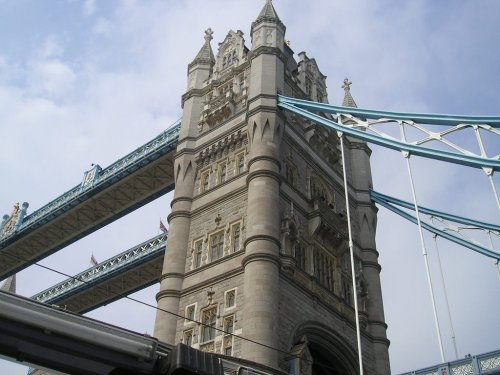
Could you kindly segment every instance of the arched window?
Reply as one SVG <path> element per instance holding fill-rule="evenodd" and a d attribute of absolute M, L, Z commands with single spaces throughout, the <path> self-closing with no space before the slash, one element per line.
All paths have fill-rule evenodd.
<path fill-rule="evenodd" d="M 211 245 L 210 258 L 211 262 L 212 262 L 218 259 L 222 258 L 223 254 L 224 234 L 222 230 L 210 236 L 210 247 Z"/>
<path fill-rule="evenodd" d="M 232 228 L 232 251 L 235 252 L 239 251 L 240 249 L 240 241 L 241 233 L 240 224 L 234 224 Z"/>
<path fill-rule="evenodd" d="M 234 307 L 236 302 L 235 297 L 236 291 L 237 290 L 233 289 L 228 291 L 225 293 L 225 307 L 227 308 Z"/>
<path fill-rule="evenodd" d="M 215 339 L 215 332 L 217 313 L 217 307 L 213 307 L 203 311 L 202 316 L 202 324 L 203 322 L 202 331 L 202 337 L 201 341 L 204 342 L 210 341 Z"/>
<path fill-rule="evenodd" d="M 335 204 L 334 197 L 331 190 L 325 182 L 317 176 L 313 176 L 310 181 L 310 186 L 311 198 L 320 200 L 325 203 L 329 205 L 333 209 Z"/>

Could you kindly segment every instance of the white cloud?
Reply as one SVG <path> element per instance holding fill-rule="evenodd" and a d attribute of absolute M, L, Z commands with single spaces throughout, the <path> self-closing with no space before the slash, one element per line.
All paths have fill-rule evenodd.
<path fill-rule="evenodd" d="M 114 3 L 111 13 L 95 20 L 80 18 L 71 21 L 75 29 L 62 29 L 72 40 L 73 54 L 70 58 L 65 40 L 50 30 L 29 30 L 33 34 L 41 35 L 42 44 L 24 62 L 2 52 L 0 60 L 0 169 L 9 182 L 0 185 L 2 215 L 17 201 L 29 200 L 31 212 L 78 183 L 92 162 L 104 167 L 152 138 L 174 121 L 180 113 L 180 98 L 186 87 L 186 68 L 203 44 L 203 31 L 210 26 L 215 32 L 212 44 L 214 51 L 229 29 L 245 31 L 246 45 L 250 46 L 249 28 L 261 7 L 256 2 L 191 0 L 180 2 L 155 2 L 127 1 Z M 486 22 L 477 28 L 477 21 L 498 13 L 496 3 L 484 1 L 482 7 L 468 4 L 441 9 L 433 2 L 291 1 L 274 4 L 287 29 L 287 36 L 296 52 L 304 50 L 317 61 L 323 73 L 327 75 L 331 102 L 340 103 L 343 93 L 341 84 L 346 75 L 353 81 L 352 92 L 359 106 L 395 110 L 447 112 L 459 107 L 462 113 L 498 112 L 498 73 L 489 65 L 499 61 L 494 36 L 499 34 L 498 23 Z M 431 365 L 439 361 L 420 247 L 415 227 L 380 208 L 377 244 L 381 256 L 383 289 L 393 369 L 395 373 Z M 479 256 L 448 246 L 443 249 L 450 291 L 450 301 L 456 310 L 455 322 L 461 355 L 497 349 L 498 341 L 492 332 L 498 331 L 499 302 L 494 293 L 499 281 L 490 262 L 478 261 Z M 418 197 L 421 204 L 464 215 L 492 221 L 498 218 L 486 178 L 481 173 L 412 157 Z M 92 250 L 101 261 L 155 234 L 159 215 L 165 219 L 169 209 L 168 199 L 164 199 L 86 238 L 43 261 L 72 274 L 86 268 Z M 374 147 L 372 162 L 375 189 L 411 201 L 407 170 L 400 153 Z M 31 267 L 19 276 L 18 285 L 23 294 L 32 295 L 39 287 L 49 287 L 56 280 Z M 140 330 L 135 321 L 115 320 L 116 315 L 107 310 L 94 316 L 108 316 L 113 323 Z M 96 2 L 83 3 L 83 15 L 96 15 Z M 152 320 L 143 328 L 151 332 Z M 445 351 L 451 353 L 447 335 Z M 47 280 L 43 286 L 31 280 Z M 443 322 L 444 334 L 448 333 L 447 323 Z M 154 291 L 148 296 L 154 304 Z"/>
<path fill-rule="evenodd" d="M 37 54 L 41 59 L 57 58 L 63 55 L 64 49 L 60 41 L 59 37 L 52 35 L 48 35 L 44 40 Z"/>
<path fill-rule="evenodd" d="M 59 96 L 65 93 L 71 89 L 76 79 L 76 75 L 68 65 L 59 60 L 54 59 L 52 60 L 39 61 L 31 64 L 29 73 L 29 81 L 31 90 L 37 94 L 53 96 Z"/>

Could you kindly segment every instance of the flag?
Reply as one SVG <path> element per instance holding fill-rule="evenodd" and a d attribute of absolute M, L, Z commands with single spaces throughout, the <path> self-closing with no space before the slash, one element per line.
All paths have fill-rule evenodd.
<path fill-rule="evenodd" d="M 160 229 L 163 233 L 168 234 L 168 230 L 160 219 Z"/>
<path fill-rule="evenodd" d="M 90 262 L 92 266 L 96 266 L 98 263 L 96 259 L 92 253 L 91 257 Z"/>

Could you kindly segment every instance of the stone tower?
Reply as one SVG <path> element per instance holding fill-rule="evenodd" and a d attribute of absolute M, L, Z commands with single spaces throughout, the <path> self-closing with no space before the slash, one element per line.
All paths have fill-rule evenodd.
<path fill-rule="evenodd" d="M 342 171 L 338 138 L 336 133 L 284 112 L 277 107 L 276 94 L 327 102 L 326 80 L 315 61 L 302 52 L 297 62 L 284 38 L 286 29 L 269 0 L 251 26 L 251 49 L 247 48 L 241 31 L 229 31 L 214 56 L 211 46 L 212 30 L 207 30 L 202 48 L 188 67 L 187 92 L 182 96 L 183 110 L 182 124 L 175 162 L 175 193 L 169 218 L 170 229 L 160 289 L 157 298 L 159 308 L 186 317 L 182 318 L 159 310 L 154 334 L 161 340 L 172 343 L 182 342 L 199 349 L 250 360 L 294 374 L 357 374 L 356 338 Z M 371 179 L 369 158 L 370 150 L 365 143 L 347 138 L 346 165 L 353 224 L 356 264 L 364 362 L 366 374 L 389 374 L 388 350 L 379 275 L 380 269 L 375 242 L 376 210 L 369 197 Z"/>

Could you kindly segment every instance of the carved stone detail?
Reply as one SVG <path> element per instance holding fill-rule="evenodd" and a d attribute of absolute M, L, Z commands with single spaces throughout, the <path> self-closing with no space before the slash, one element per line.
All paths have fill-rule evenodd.
<path fill-rule="evenodd" d="M 224 139 L 220 140 L 216 143 L 211 145 L 197 155 L 196 160 L 198 167 L 201 167 L 210 163 L 226 155 L 233 150 L 241 147 L 247 144 L 247 132 L 239 130 L 237 132 L 225 137 Z"/>
<path fill-rule="evenodd" d="M 18 229 L 22 223 L 23 219 L 26 214 L 27 209 L 29 205 L 27 202 L 24 202 L 21 207 L 17 202 L 13 207 L 10 217 L 9 215 L 4 215 L 2 219 L 3 219 L 0 225 L 0 239 L 8 236 L 18 230 Z"/>

